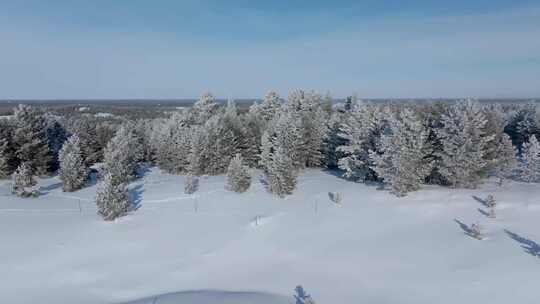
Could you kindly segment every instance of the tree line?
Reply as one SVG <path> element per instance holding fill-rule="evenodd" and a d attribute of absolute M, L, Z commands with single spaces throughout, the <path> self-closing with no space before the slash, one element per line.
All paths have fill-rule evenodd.
<path fill-rule="evenodd" d="M 136 176 L 138 163 L 145 162 L 154 164 L 166 172 L 193 176 L 225 174 L 231 178 L 227 189 L 245 191 L 252 180 L 248 168 L 262 169 L 268 190 L 281 197 L 291 194 L 296 186 L 297 175 L 305 168 L 327 168 L 340 170 L 345 178 L 358 182 L 375 181 L 384 183 L 394 195 L 401 196 L 419 189 L 422 184 L 436 184 L 451 187 L 474 188 L 489 176 L 497 177 L 500 183 L 512 177 L 527 182 L 540 182 L 540 106 L 534 102 L 517 104 L 483 103 L 470 99 L 452 102 L 364 102 L 351 97 L 335 105 L 330 96 L 324 96 L 313 91 L 295 90 L 285 99 L 274 92 L 267 93 L 261 102 L 256 102 L 240 114 L 233 99 L 221 106 L 210 93 L 204 93 L 193 106 L 180 109 L 167 118 L 125 120 L 118 125 L 104 121 L 74 120 L 69 117 L 58 117 L 34 107 L 22 105 L 16 108 L 13 119 L 0 120 L 0 177 L 28 175 L 45 175 L 57 172 L 64 183 L 64 191 L 74 191 L 85 185 L 90 166 L 102 162 L 101 179 L 110 185 L 101 185 L 97 201 L 126 201 L 125 189 L 129 181 Z M 127 203 L 115 213 L 127 212 Z"/>

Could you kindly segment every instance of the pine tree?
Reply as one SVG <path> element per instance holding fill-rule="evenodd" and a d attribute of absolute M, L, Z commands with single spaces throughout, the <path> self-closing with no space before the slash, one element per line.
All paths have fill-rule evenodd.
<path fill-rule="evenodd" d="M 34 177 L 32 172 L 32 168 L 30 166 L 28 162 L 22 162 L 19 166 L 15 171 L 12 177 L 13 184 L 12 185 L 12 193 L 16 194 L 17 196 L 21 196 L 26 197 L 31 195 L 34 191 L 26 188 L 34 187 L 37 183 Z"/>
<path fill-rule="evenodd" d="M 409 192 L 418 190 L 426 177 L 430 172 L 432 168 L 431 160 L 429 158 L 431 149 L 427 140 L 429 133 L 418 116 L 412 110 L 405 108 L 390 120 L 389 132 L 381 136 L 380 147 L 381 153 L 371 151 L 370 156 L 374 164 L 372 168 L 385 183 L 390 185 L 394 194 L 398 196 L 404 196 Z"/>
<path fill-rule="evenodd" d="M 528 182 L 536 182 L 540 181 L 540 144 L 537 139 L 536 136 L 532 135 L 527 142 L 524 143 L 522 147 L 520 170 L 520 176 L 523 181 Z"/>
<path fill-rule="evenodd" d="M 297 153 L 295 161 L 299 168 L 310 167 L 317 167 L 322 165 L 325 155 L 324 148 L 324 144 L 327 134 L 327 121 L 326 114 L 322 107 L 322 96 L 314 91 L 308 92 L 301 90 L 296 90 L 291 93 L 287 102 L 282 109 L 297 123 L 298 131 L 300 135 L 297 145 Z"/>
<path fill-rule="evenodd" d="M 60 168 L 59 172 L 59 176 L 63 183 L 63 191 L 70 192 L 80 189 L 86 181 L 88 176 L 88 170 L 82 157 L 79 137 L 75 134 L 70 137 L 63 145 L 59 153 Z"/>
<path fill-rule="evenodd" d="M 336 111 L 332 113 L 328 122 L 327 127 L 328 133 L 326 137 L 325 146 L 326 146 L 325 151 L 326 154 L 324 164 L 329 168 L 338 168 L 338 161 L 344 156 L 342 152 L 338 150 L 338 147 L 342 146 L 347 144 L 346 140 L 340 136 L 342 123 L 345 118 L 344 113 Z"/>
<path fill-rule="evenodd" d="M 243 164 L 243 159 L 240 154 L 237 154 L 231 161 L 227 170 L 226 181 L 226 189 L 232 191 L 241 193 L 246 191 L 250 187 L 251 183 L 251 176 L 248 167 Z"/>
<path fill-rule="evenodd" d="M 503 134 L 500 138 L 496 150 L 496 155 L 494 165 L 494 174 L 499 180 L 499 185 L 502 185 L 503 181 L 511 177 L 513 173 L 517 166 L 516 154 L 516 150 L 512 144 L 512 142 L 510 138 L 507 134 Z"/>
<path fill-rule="evenodd" d="M 341 156 L 338 161 L 338 167 L 344 171 L 344 176 L 354 180 L 364 181 L 372 179 L 374 173 L 371 168 L 372 164 L 369 155 L 369 151 L 377 151 L 376 145 L 379 136 L 378 130 L 383 129 L 382 124 L 377 117 L 382 116 L 382 114 L 376 114 L 377 110 L 376 108 L 365 103 L 356 103 L 350 104 L 350 109 L 346 114 L 340 127 L 338 135 L 342 143 L 336 150 Z"/>
<path fill-rule="evenodd" d="M 283 102 L 280 97 L 277 93 L 273 91 L 269 91 L 265 96 L 259 107 L 261 117 L 266 123 L 270 122 L 276 115 L 281 107 Z"/>
<path fill-rule="evenodd" d="M 540 106 L 535 103 L 529 103 L 522 106 L 520 106 L 511 118 L 505 128 L 505 132 L 510 136 L 515 147 L 519 148 L 520 150 L 524 143 L 528 141 L 531 136 L 534 135 L 540 136 L 540 118 L 539 120 Z"/>
<path fill-rule="evenodd" d="M 40 175 L 46 174 L 49 170 L 49 165 L 52 158 L 47 141 L 46 129 L 47 125 L 42 111 L 36 108 L 25 105 L 20 105 L 14 110 L 15 129 L 13 137 L 16 152 L 15 153 L 19 163 L 26 162 L 30 167 L 33 173 Z"/>
<path fill-rule="evenodd" d="M 46 134 L 47 142 L 51 155 L 51 159 L 49 165 L 49 170 L 53 172 L 59 169 L 59 153 L 65 141 L 68 139 L 69 135 L 66 129 L 56 116 L 50 115 L 46 115 L 47 126 L 46 130 Z"/>
<path fill-rule="evenodd" d="M 13 141 L 13 135 L 15 127 L 12 119 L 0 119 L 0 179 L 6 179 L 10 178 L 17 165 L 17 160 L 15 155 L 15 151 Z"/>
<path fill-rule="evenodd" d="M 484 128 L 487 122 L 480 106 L 475 101 L 467 100 L 458 103 L 449 107 L 448 111 L 442 115 L 441 121 L 443 126 L 436 131 L 442 144 L 442 150 L 438 154 L 441 160 L 438 164 L 438 170 L 451 186 L 456 187 L 461 187 L 474 188 L 487 173 L 489 162 L 484 158 L 488 152 L 488 144 L 494 139 L 492 135 L 485 135 Z"/>
<path fill-rule="evenodd" d="M 217 112 L 219 106 L 216 102 L 214 97 L 211 93 L 207 92 L 203 92 L 199 99 L 192 108 L 192 113 L 194 117 L 194 122 L 197 124 L 202 124 L 204 123 Z"/>
<path fill-rule="evenodd" d="M 254 167 L 258 166 L 259 157 L 261 150 L 261 140 L 264 127 L 265 128 L 261 120 L 257 115 L 252 112 L 250 106 L 250 111 L 246 114 L 241 117 L 243 125 L 245 126 L 245 135 L 246 145 L 244 153 L 243 151 L 244 160 L 247 166 Z"/>
<path fill-rule="evenodd" d="M 292 194 L 297 185 L 297 169 L 295 168 L 293 159 L 287 154 L 287 150 L 282 146 L 277 146 L 271 156 L 271 161 L 266 169 L 265 173 L 267 180 L 269 191 L 281 197 Z"/>
<path fill-rule="evenodd" d="M 127 185 L 123 182 L 119 182 L 119 177 L 114 177 L 111 172 L 106 172 L 98 187 L 96 198 L 96 203 L 98 210 L 98 214 L 102 216 L 105 221 L 111 221 L 128 213 L 131 205 L 128 194 Z"/>
<path fill-rule="evenodd" d="M 141 157 L 141 149 L 132 124 L 125 124 L 127 125 L 122 125 L 115 135 L 108 144 L 104 153 L 104 160 L 105 170 L 111 173 L 112 177 L 119 179 L 118 183 L 125 182 L 136 175 L 136 170 Z"/>
<path fill-rule="evenodd" d="M 0 179 L 4 179 L 9 177 L 10 175 L 9 157 L 8 150 L 8 146 L 9 142 L 8 142 L 7 138 L 0 138 Z"/>

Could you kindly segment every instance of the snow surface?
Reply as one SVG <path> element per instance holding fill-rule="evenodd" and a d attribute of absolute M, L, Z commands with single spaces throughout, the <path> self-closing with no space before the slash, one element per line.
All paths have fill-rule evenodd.
<path fill-rule="evenodd" d="M 319 304 L 359 303 L 537 303 L 540 275 L 540 184 L 512 183 L 499 188 L 494 181 L 488 181 L 477 190 L 451 189 L 428 185 L 404 198 L 398 198 L 374 185 L 358 184 L 341 179 L 332 172 L 309 170 L 300 175 L 298 188 L 294 195 L 282 200 L 269 194 L 257 177 L 247 193 L 237 194 L 224 190 L 224 176 L 201 178 L 199 191 L 193 197 L 183 194 L 183 177 L 160 173 L 158 169 L 150 169 L 144 177 L 130 184 L 131 195 L 139 204 L 138 210 L 114 222 L 104 222 L 97 215 L 93 200 L 96 186 L 92 185 L 74 193 L 63 193 L 58 178 L 40 179 L 43 195 L 35 199 L 16 198 L 9 193 L 9 181 L 0 182 L 0 303 L 195 303 L 200 304 L 231 303 L 244 304 L 251 297 L 261 296 L 259 303 L 280 303 L 285 296 L 291 303 L 294 286 L 302 284 Z M 480 201 L 472 197 L 483 198 L 492 193 L 498 202 L 497 219 L 489 219 L 481 211 L 487 211 Z M 468 225 L 478 220 L 484 228 L 486 239 L 481 241 L 468 237 L 459 222 Z M 342 193 L 342 206 L 330 202 L 329 191 Z"/>

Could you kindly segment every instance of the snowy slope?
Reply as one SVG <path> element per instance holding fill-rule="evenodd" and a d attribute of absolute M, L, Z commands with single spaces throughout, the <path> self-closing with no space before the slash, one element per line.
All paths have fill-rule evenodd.
<path fill-rule="evenodd" d="M 397 198 L 375 186 L 353 183 L 321 170 L 306 171 L 300 177 L 299 186 L 294 195 L 283 199 L 274 198 L 255 177 L 251 190 L 241 195 L 224 190 L 224 176 L 202 178 L 199 192 L 194 198 L 183 194 L 183 177 L 163 174 L 154 168 L 141 179 L 130 185 L 132 197 L 141 204 L 137 211 L 112 223 L 104 222 L 97 216 L 93 200 L 95 185 L 74 193 L 63 193 L 56 177 L 40 181 L 44 194 L 36 199 L 20 199 L 10 195 L 7 181 L 0 183 L 0 303 L 124 303 L 141 299 L 140 303 L 158 298 L 157 303 L 190 303 L 188 295 L 199 297 L 221 295 L 223 302 L 236 299 L 224 291 L 236 291 L 245 295 L 290 296 L 295 286 L 301 283 L 319 304 L 360 303 L 537 303 L 540 264 L 540 184 L 511 183 L 500 188 L 488 181 L 478 190 L 458 190 L 429 186 L 404 198 Z M 479 211 L 486 208 L 471 196 L 484 197 L 493 192 L 498 202 L 497 219 L 489 219 Z M 468 224 L 478 220 L 485 227 L 487 239 L 480 241 L 467 237 L 457 221 Z M 332 203 L 328 198 L 329 190 L 343 193 L 342 207 Z M 191 298 L 192 303 L 203 303 L 204 298 Z M 209 291 L 204 293 L 188 293 L 195 290 Z"/>

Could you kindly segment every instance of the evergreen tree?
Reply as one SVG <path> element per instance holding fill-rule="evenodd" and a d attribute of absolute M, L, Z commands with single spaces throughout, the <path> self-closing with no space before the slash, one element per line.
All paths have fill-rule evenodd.
<path fill-rule="evenodd" d="M 59 153 L 60 168 L 59 172 L 59 176 L 63 183 L 63 191 L 70 192 L 80 189 L 86 181 L 88 176 L 88 170 L 83 160 L 78 136 L 75 134 L 70 137 L 63 145 Z"/>
<path fill-rule="evenodd" d="M 347 144 L 347 142 L 344 138 L 340 136 L 342 123 L 344 121 L 345 117 L 344 113 L 337 111 L 332 113 L 329 120 L 327 124 L 328 135 L 326 136 L 325 147 L 326 145 L 325 152 L 326 154 L 324 164 L 329 168 L 338 168 L 338 161 L 345 156 L 342 152 L 338 150 L 338 147 L 343 146 Z"/>
<path fill-rule="evenodd" d="M 540 108 L 537 104 L 533 103 L 529 103 L 519 107 L 512 117 L 511 117 L 509 122 L 505 128 L 505 132 L 510 136 L 515 147 L 521 149 L 524 143 L 527 142 L 532 135 L 540 136 L 540 120 L 539 118 Z"/>
<path fill-rule="evenodd" d="M 284 106 L 284 110 L 298 123 L 298 131 L 300 135 L 297 145 L 297 155 L 295 161 L 300 168 L 309 167 L 317 167 L 322 165 L 325 156 L 324 145 L 327 134 L 327 122 L 326 113 L 322 107 L 322 97 L 317 93 L 313 91 L 309 92 L 305 92 L 302 90 L 296 90 L 291 93 L 287 102 Z"/>
<path fill-rule="evenodd" d="M 49 149 L 51 153 L 51 160 L 49 164 L 49 169 L 54 172 L 59 169 L 59 153 L 64 143 L 69 137 L 68 131 L 64 127 L 57 117 L 50 115 L 46 115 L 47 126 L 46 131 L 47 142 Z"/>
<path fill-rule="evenodd" d="M 111 221 L 121 216 L 125 215 L 129 211 L 131 204 L 129 200 L 128 192 L 126 183 L 120 182 L 118 177 L 114 177 L 112 172 L 106 172 L 98 187 L 96 198 L 96 203 L 98 210 L 98 214 L 102 216 L 105 221 Z"/>
<path fill-rule="evenodd" d="M 405 108 L 400 113 L 395 115 L 390 121 L 389 132 L 382 135 L 380 143 L 380 153 L 372 151 L 370 156 L 374 164 L 372 168 L 385 183 L 390 185 L 393 193 L 399 196 L 404 196 L 409 192 L 418 190 L 426 177 L 430 172 L 432 168 L 431 160 L 429 158 L 431 149 L 428 142 L 428 131 L 418 116 L 412 110 Z"/>
<path fill-rule="evenodd" d="M 339 128 L 338 136 L 343 144 L 338 146 L 336 150 L 341 156 L 338 161 L 338 167 L 344 171 L 344 176 L 351 179 L 362 181 L 371 180 L 375 174 L 371 168 L 372 164 L 369 155 L 369 151 L 377 151 L 376 144 L 379 136 L 378 131 L 384 129 L 382 120 L 378 118 L 383 116 L 375 113 L 379 111 L 373 106 L 363 103 L 356 103 L 356 101 L 345 115 L 344 120 Z"/>
<path fill-rule="evenodd" d="M 46 129 L 47 125 L 42 111 L 36 108 L 25 105 L 19 105 L 14 112 L 15 128 L 13 138 L 15 149 L 15 153 L 19 163 L 26 162 L 34 174 L 43 175 L 48 172 L 51 159 L 51 153 L 47 141 Z"/>
<path fill-rule="evenodd" d="M 299 122 L 293 114 L 287 111 L 284 111 L 279 114 L 271 123 L 268 129 L 264 133 L 261 139 L 261 154 L 259 163 L 265 171 L 272 161 L 272 156 L 279 145 L 285 154 L 286 153 L 293 163 L 293 168 L 298 169 L 303 168 L 300 158 L 301 156 L 300 152 L 302 140 L 300 126 Z"/>
<path fill-rule="evenodd" d="M 536 136 L 532 135 L 527 142 L 524 143 L 522 147 L 520 170 L 520 176 L 523 181 L 528 182 L 536 182 L 540 181 L 540 144 L 537 139 Z"/>
<path fill-rule="evenodd" d="M 119 178 L 118 184 L 125 182 L 136 175 L 136 169 L 141 157 L 141 150 L 132 124 L 125 124 L 120 127 L 116 134 L 107 145 L 104 154 L 104 160 L 105 170 L 110 173 L 113 178 Z"/>
<path fill-rule="evenodd" d="M 29 196 L 34 192 L 27 188 L 35 186 L 37 183 L 32 173 L 32 170 L 30 166 L 27 162 L 22 162 L 13 174 L 12 179 L 12 192 L 18 196 L 25 196 L 23 197 Z"/>
<path fill-rule="evenodd" d="M 204 123 L 217 112 L 219 106 L 215 100 L 214 96 L 208 92 L 203 92 L 198 101 L 194 105 L 192 109 L 192 113 L 194 118 L 194 122 L 197 124 L 202 124 Z"/>
<path fill-rule="evenodd" d="M 292 194 L 297 184 L 297 169 L 295 168 L 293 159 L 287 154 L 287 151 L 284 146 L 277 146 L 271 156 L 271 161 L 267 166 L 265 173 L 268 185 L 268 190 L 273 193 L 281 197 Z"/>
<path fill-rule="evenodd" d="M 245 151 L 243 152 L 244 160 L 247 166 L 254 167 L 258 166 L 259 157 L 261 150 L 261 140 L 264 126 L 258 116 L 253 113 L 250 108 L 249 112 L 241 117 L 243 125 L 245 126 Z"/>
<path fill-rule="evenodd" d="M 480 106 L 475 101 L 467 100 L 458 103 L 449 107 L 448 111 L 442 115 L 441 121 L 443 126 L 436 131 L 442 144 L 442 151 L 439 152 L 440 161 L 438 164 L 438 170 L 451 186 L 456 187 L 463 187 L 474 188 L 479 183 L 480 179 L 486 175 L 489 163 L 485 158 L 488 151 L 488 145 L 494 138 L 485 134 L 484 128 L 487 122 Z"/>
<path fill-rule="evenodd" d="M 0 179 L 6 179 L 11 177 L 11 175 L 17 166 L 17 159 L 15 155 L 15 150 L 13 142 L 14 125 L 11 119 L 0 119 Z"/>
<path fill-rule="evenodd" d="M 517 166 L 516 154 L 516 150 L 512 144 L 510 137 L 506 134 L 504 134 L 499 138 L 498 142 L 494 168 L 494 174 L 499 180 L 499 185 L 502 185 L 503 181 L 511 177 L 513 173 Z"/>
<path fill-rule="evenodd" d="M 10 173 L 8 146 L 9 143 L 7 138 L 0 138 L 0 179 L 4 179 L 9 177 Z"/>
<path fill-rule="evenodd" d="M 226 189 L 232 191 L 241 193 L 246 191 L 250 187 L 251 183 L 251 176 L 248 167 L 243 164 L 243 160 L 240 154 L 237 154 L 231 161 L 227 170 L 226 181 Z"/>
<path fill-rule="evenodd" d="M 263 100 L 260 105 L 259 109 L 261 118 L 267 123 L 271 121 L 276 115 L 280 109 L 283 103 L 281 97 L 277 93 L 273 91 L 269 91 L 265 96 Z"/>

